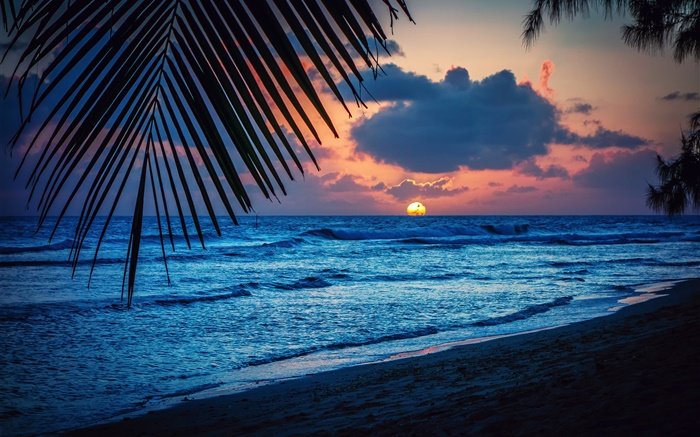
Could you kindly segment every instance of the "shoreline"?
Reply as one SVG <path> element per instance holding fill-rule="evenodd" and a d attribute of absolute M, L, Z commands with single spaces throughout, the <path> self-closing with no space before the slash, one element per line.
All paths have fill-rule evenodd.
<path fill-rule="evenodd" d="M 597 383 L 596 374 L 617 368 L 608 363 L 624 364 L 612 385 L 621 386 L 619 403 L 629 403 L 630 396 L 644 388 L 639 379 L 624 376 L 635 370 L 644 374 L 646 367 L 637 368 L 623 360 L 620 349 L 642 350 L 669 360 L 690 354 L 686 371 L 657 377 L 659 387 L 665 387 L 660 380 L 683 379 L 681 387 L 700 387 L 697 369 L 700 364 L 697 312 L 700 307 L 700 278 L 674 284 L 670 290 L 649 289 L 650 299 L 624 307 L 609 315 L 557 327 L 478 341 L 470 340 L 435 346 L 439 351 L 412 351 L 390 360 L 354 366 L 277 382 L 241 392 L 183 402 L 163 410 L 152 410 L 143 415 L 92 427 L 68 431 L 68 435 L 179 434 L 213 434 L 347 432 L 354 430 L 385 432 L 434 432 L 434 426 L 447 432 L 505 432 L 515 425 L 513 409 L 494 410 L 494 404 L 513 403 L 529 411 L 528 405 L 538 404 L 538 420 L 517 421 L 518 429 L 530 429 L 524 433 L 542 431 L 541 415 L 558 423 L 556 429 L 570 429 L 560 423 L 580 410 L 579 423 L 593 417 L 580 406 L 557 412 L 558 405 L 542 406 L 541 400 L 564 395 L 568 402 L 578 397 L 582 406 L 595 399 L 604 404 L 613 396 L 596 396 L 583 384 L 578 393 L 570 388 L 587 376 Z M 690 335 L 688 349 L 666 354 L 666 348 L 679 345 L 664 336 L 664 331 L 688 324 L 692 329 L 678 335 Z M 700 430 L 700 420 L 683 411 L 700 409 L 700 394 L 689 397 L 685 410 L 674 403 L 677 415 L 681 413 L 692 430 Z M 555 383 L 548 394 L 538 394 L 538 384 Z M 516 392 L 533 385 L 530 390 L 515 397 Z M 671 396 L 661 396 L 656 399 L 663 401 Z M 624 395 L 630 386 L 637 388 Z M 439 423 L 432 422 L 435 417 L 441 417 Z"/>
<path fill-rule="evenodd" d="M 606 312 L 597 313 L 583 320 L 497 334 L 489 334 L 472 337 L 457 337 L 457 339 L 436 339 L 436 335 L 447 334 L 447 332 L 394 340 L 387 342 L 354 346 L 344 350 L 362 351 L 352 359 L 345 356 L 335 356 L 336 351 L 323 350 L 237 369 L 235 378 L 207 388 L 198 388 L 194 391 L 182 390 L 173 395 L 151 399 L 137 408 L 125 409 L 109 417 L 91 423 L 83 424 L 79 428 L 89 428 L 141 416 L 176 407 L 184 402 L 197 401 L 243 393 L 263 387 L 300 379 L 314 375 L 346 369 L 351 367 L 377 364 L 438 353 L 462 346 L 487 342 L 503 338 L 532 334 L 538 332 L 560 328 L 571 324 L 611 315 L 623 308 L 666 295 L 660 293 L 687 279 L 677 279 L 635 285 L 631 296 L 616 300 L 616 305 L 607 308 Z M 394 344 L 394 352 L 378 351 L 372 349 L 382 344 Z M 431 338 L 426 344 L 413 346 L 403 343 L 407 341 L 413 342 Z M 73 428 L 57 430 L 63 432 Z"/>

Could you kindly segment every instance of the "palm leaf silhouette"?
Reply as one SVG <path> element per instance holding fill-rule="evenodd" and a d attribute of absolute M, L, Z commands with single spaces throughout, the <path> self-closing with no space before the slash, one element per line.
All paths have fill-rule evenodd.
<path fill-rule="evenodd" d="M 336 82 L 346 82 L 357 104 L 361 104 L 362 68 L 379 68 L 373 40 L 386 48 L 387 36 L 367 0 L 168 0 L 24 0 L 17 6 L 13 0 L 1 0 L 2 24 L 12 39 L 8 52 L 27 39 L 14 72 L 13 86 L 18 86 L 23 121 L 11 141 L 11 147 L 23 146 L 21 163 L 15 176 L 23 175 L 31 202 L 39 211 L 39 227 L 55 214 L 51 238 L 72 204 L 81 206 L 70 255 L 75 273 L 89 230 L 101 226 L 90 277 L 107 229 L 130 184 L 138 186 L 124 271 L 123 294 L 126 287 L 128 306 L 132 303 L 146 201 L 152 200 L 156 213 L 164 261 L 167 241 L 174 250 L 173 230 L 178 222 L 189 249 L 192 241 L 185 218 L 190 216 L 200 245 L 205 246 L 200 217 L 208 216 L 217 234 L 222 235 L 214 207 L 219 201 L 236 224 L 235 203 L 246 213 L 253 208 L 234 158 L 239 160 L 268 200 L 286 193 L 280 171 L 293 180 L 293 168 L 303 175 L 304 169 L 283 125 L 290 131 L 317 167 L 305 133 L 322 142 L 306 107 L 319 116 L 334 135 L 338 135 L 300 57 L 305 56 L 333 94 L 347 108 Z M 401 10 L 412 21 L 404 1 L 383 0 L 393 23 Z M 37 86 L 29 86 L 30 77 L 41 65 Z M 54 102 L 47 115 L 38 110 L 50 100 Z"/>
<path fill-rule="evenodd" d="M 622 38 L 625 43 L 641 51 L 655 52 L 662 50 L 667 45 L 672 45 L 675 60 L 680 63 L 689 57 L 700 61 L 700 2 L 696 0 L 579 0 L 533 0 L 533 9 L 524 17 L 522 37 L 526 46 L 531 46 L 543 30 L 546 16 L 552 24 L 557 24 L 563 17 L 570 20 L 577 16 L 588 16 L 591 10 L 602 10 L 606 18 L 627 13 L 634 19 L 633 23 L 622 27 Z"/>
<path fill-rule="evenodd" d="M 700 111 L 691 115 L 689 131 L 681 133 L 681 153 L 676 159 L 667 162 L 661 156 L 657 155 L 656 173 L 659 178 L 659 186 L 649 184 L 647 192 L 647 204 L 651 209 L 664 212 L 670 216 L 682 214 L 690 207 L 694 209 L 700 209 Z"/>

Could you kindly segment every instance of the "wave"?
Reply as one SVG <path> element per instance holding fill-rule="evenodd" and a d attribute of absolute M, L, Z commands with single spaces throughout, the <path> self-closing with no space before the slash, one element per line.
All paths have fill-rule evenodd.
<path fill-rule="evenodd" d="M 184 297 L 173 299 L 157 299 L 153 301 L 153 304 L 161 306 L 188 305 L 200 302 L 212 302 L 231 299 L 232 298 L 251 296 L 251 292 L 243 285 L 236 286 L 228 287 L 214 290 L 214 294 L 203 296 Z"/>
<path fill-rule="evenodd" d="M 546 312 L 554 307 L 568 305 L 573 299 L 572 295 L 558 298 L 546 303 L 528 306 L 521 310 L 504 316 L 495 317 L 475 322 L 471 325 L 480 327 L 487 326 L 492 326 L 504 324 L 526 319 L 538 314 Z"/>
<path fill-rule="evenodd" d="M 161 239 L 161 235 L 159 234 L 148 233 L 141 236 L 142 243 L 151 243 L 160 245 Z M 125 236 L 118 236 L 114 235 L 108 237 L 103 240 L 104 243 L 111 243 L 115 244 L 128 243 L 129 239 L 128 232 Z M 172 235 L 173 239 L 176 244 L 180 243 L 185 244 L 186 240 L 184 234 L 174 233 Z M 215 233 L 203 232 L 203 238 L 207 241 L 214 241 L 220 237 Z M 196 232 L 193 232 L 188 234 L 191 243 L 194 244 L 199 242 Z M 170 236 L 165 230 L 162 235 L 163 242 L 168 243 L 170 242 Z"/>
<path fill-rule="evenodd" d="M 333 285 L 327 281 L 323 279 L 318 277 L 311 276 L 296 281 L 292 283 L 288 284 L 280 283 L 274 284 L 274 287 L 278 289 L 285 290 L 312 289 L 317 288 L 324 288 Z"/>
<path fill-rule="evenodd" d="M 641 265 L 639 264 L 646 265 L 658 265 L 659 263 L 658 259 L 653 258 L 637 257 L 631 258 L 625 258 L 601 260 L 599 263 L 602 265 L 609 264 L 626 264 Z"/>
<path fill-rule="evenodd" d="M 530 234 L 530 224 L 521 224 L 499 225 L 486 224 L 472 227 L 438 226 L 433 228 L 399 229 L 377 231 L 322 228 L 303 232 L 300 236 L 305 237 L 309 236 L 331 240 L 348 241 L 381 240 L 393 240 L 399 243 L 409 245 L 424 245 L 446 247 L 452 246 L 457 247 L 467 245 L 488 245 L 508 243 L 579 246 L 635 244 L 653 244 L 672 241 L 692 241 L 686 233 L 673 231 L 599 234 L 569 233 L 563 234 Z"/>
<path fill-rule="evenodd" d="M 44 267 L 59 266 L 63 267 L 68 266 L 72 266 L 72 261 L 68 260 L 15 260 L 13 261 L 0 261 L 0 268 L 25 267 Z M 96 260 L 95 264 L 99 265 L 112 264 L 122 264 L 125 260 L 121 258 L 102 258 Z M 93 261 L 90 259 L 86 259 L 82 260 L 79 260 L 78 265 L 92 265 Z"/>
<path fill-rule="evenodd" d="M 691 267 L 700 266 L 700 260 L 695 260 L 693 261 L 678 261 L 664 262 L 660 262 L 663 266 L 680 267 Z"/>
<path fill-rule="evenodd" d="M 210 389 L 219 387 L 224 383 L 218 382 L 216 383 L 211 383 L 203 384 L 169 393 L 155 396 L 155 398 L 160 399 L 165 399 L 189 395 L 201 392 Z"/>
<path fill-rule="evenodd" d="M 325 277 L 331 279 L 347 279 L 351 277 L 348 273 L 348 269 L 340 269 L 338 270 L 330 268 L 324 268 L 320 273 Z"/>
<path fill-rule="evenodd" d="M 563 274 L 574 275 L 582 275 L 590 273 L 591 272 L 587 269 L 580 269 L 578 270 L 570 270 L 562 272 Z"/>
<path fill-rule="evenodd" d="M 529 224 L 503 225 L 492 225 L 489 224 L 485 225 L 481 225 L 480 227 L 490 234 L 501 235 L 518 235 L 523 234 L 528 232 L 529 228 Z"/>
<path fill-rule="evenodd" d="M 554 261 L 549 263 L 550 266 L 560 268 L 566 267 L 581 266 L 590 266 L 591 264 L 590 262 L 584 261 Z"/>
<path fill-rule="evenodd" d="M 441 226 L 443 227 L 411 229 L 384 230 L 380 231 L 337 229 L 323 228 L 310 230 L 302 233 L 301 236 L 310 236 L 323 238 L 331 240 L 345 240 L 349 241 L 366 240 L 397 240 L 415 238 L 439 238 L 461 236 L 476 236 L 484 233 L 473 228 Z"/>
<path fill-rule="evenodd" d="M 98 300 L 81 299 L 69 301 L 22 303 L 0 306 L 0 322 L 20 322 L 35 317 L 40 317 L 44 319 L 56 317 L 61 318 L 67 314 L 86 315 L 92 316 L 97 313 L 108 312 L 125 312 L 130 310 L 125 301 L 115 302 L 115 298 L 102 298 Z M 135 299 L 132 306 L 133 310 L 137 310 L 156 307 L 169 307 L 181 305 L 189 305 L 201 302 L 213 302 L 242 297 L 252 296 L 250 290 L 260 288 L 260 284 L 256 282 L 251 282 L 210 290 L 194 295 L 174 295 L 169 298 L 165 296 L 140 296 Z"/>
<path fill-rule="evenodd" d="M 60 242 L 51 244 L 34 246 L 22 246 L 14 247 L 12 246 L 0 247 L 0 254 L 5 255 L 37 252 L 62 250 L 71 248 L 73 244 L 73 240 L 67 239 Z"/>
<path fill-rule="evenodd" d="M 386 335 L 372 339 L 361 341 L 350 341 L 333 343 L 326 346 L 322 349 L 331 350 L 336 350 L 351 347 L 355 347 L 376 344 L 391 341 L 421 337 L 438 333 L 439 331 L 436 327 L 428 326 L 429 327 L 421 328 L 416 330 L 405 332 Z"/>
<path fill-rule="evenodd" d="M 293 238 L 279 241 L 271 243 L 264 243 L 259 247 L 268 248 L 291 248 L 296 247 L 304 243 L 306 241 L 302 238 L 298 237 Z"/>
<path fill-rule="evenodd" d="M 368 279 L 373 281 L 388 282 L 420 281 L 426 281 L 430 280 L 441 281 L 470 277 L 474 274 L 468 271 L 458 272 L 452 272 L 427 274 L 419 272 L 414 273 L 394 274 L 384 274 L 368 277 Z"/>
<path fill-rule="evenodd" d="M 244 366 L 254 366 L 291 359 L 311 354 L 316 352 L 340 350 L 347 348 L 371 345 L 391 341 L 416 338 L 438 333 L 440 331 L 435 327 L 430 326 L 410 331 L 391 334 L 364 340 L 336 342 L 321 346 L 305 348 L 292 353 L 278 355 L 271 357 L 250 361 Z"/>
<path fill-rule="evenodd" d="M 613 285 L 611 288 L 616 291 L 624 292 L 628 292 L 630 293 L 634 292 L 634 288 L 626 285 Z"/>
<path fill-rule="evenodd" d="M 426 245 L 431 246 L 436 249 L 449 249 L 456 248 L 467 245 L 493 245 L 497 242 L 490 238 L 448 239 L 450 240 L 440 239 L 418 238 L 408 238 L 397 240 L 398 243 L 416 245 Z"/>

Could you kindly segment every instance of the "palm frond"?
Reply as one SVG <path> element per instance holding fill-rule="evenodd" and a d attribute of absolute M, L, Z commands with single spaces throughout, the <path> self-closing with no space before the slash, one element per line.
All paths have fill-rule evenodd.
<path fill-rule="evenodd" d="M 610 18 L 616 14 L 623 13 L 628 3 L 628 0 L 534 0 L 531 11 L 523 18 L 523 31 L 521 35 L 523 42 L 526 47 L 531 47 L 544 29 L 545 21 L 545 14 L 551 24 L 557 24 L 564 18 L 571 20 L 578 16 L 587 17 L 592 9 L 598 10 L 602 9 L 605 17 Z"/>
<path fill-rule="evenodd" d="M 564 18 L 571 20 L 577 16 L 588 16 L 591 9 L 602 11 L 607 19 L 627 13 L 635 20 L 632 24 L 623 26 L 622 38 L 625 43 L 641 51 L 655 52 L 663 50 L 667 46 L 673 46 L 674 57 L 677 62 L 682 62 L 689 57 L 700 60 L 700 3 L 696 0 L 673 0 L 663 1 L 641 0 L 634 1 L 626 0 L 534 0 L 532 8 L 523 21 L 522 39 L 525 46 L 531 47 L 544 29 L 546 16 L 551 24 L 557 24 Z"/>
<path fill-rule="evenodd" d="M 23 178 L 30 193 L 28 203 L 37 208 L 40 227 L 54 214 L 53 235 L 72 204 L 80 207 L 70 255 L 74 273 L 91 229 L 101 226 L 91 269 L 91 277 L 102 241 L 118 206 L 125 202 L 125 191 L 136 190 L 124 277 L 128 305 L 132 302 L 145 211 L 149 200 L 155 208 L 162 253 L 166 258 L 165 229 L 174 250 L 173 229 L 178 221 L 189 248 L 191 239 L 185 217 L 190 215 L 198 240 L 205 247 L 201 218 L 208 217 L 217 233 L 221 234 L 215 206 L 222 205 L 233 222 L 237 222 L 235 208 L 248 213 L 253 206 L 240 174 L 247 172 L 268 200 L 287 193 L 280 171 L 293 180 L 295 171 L 304 172 L 302 163 L 284 130 L 289 129 L 318 168 L 306 135 L 320 143 L 322 138 L 312 120 L 314 113 L 336 137 L 337 131 L 300 57 L 305 57 L 341 104 L 349 111 L 336 84 L 340 79 L 347 84 L 357 104 L 363 104 L 357 85 L 363 80 L 356 59 L 375 69 L 379 63 L 368 42 L 372 38 L 386 47 L 387 36 L 367 0 L 265 0 L 224 1 L 210 0 L 141 1 L 127 0 L 24 0 L 17 9 L 13 0 L 1 0 L 2 22 L 13 40 L 8 51 L 22 38 L 28 39 L 14 72 L 13 86 L 17 86 L 29 106 L 10 145 L 22 149 L 22 160 L 15 176 Z M 404 1 L 383 1 L 393 22 L 399 9 L 412 21 Z M 40 65 L 42 69 L 37 88 L 25 85 Z"/>

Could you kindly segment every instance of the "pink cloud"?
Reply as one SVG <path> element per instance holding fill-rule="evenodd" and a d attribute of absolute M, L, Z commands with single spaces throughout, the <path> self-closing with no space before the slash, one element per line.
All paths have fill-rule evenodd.
<path fill-rule="evenodd" d="M 549 81 L 551 77 L 555 70 L 555 64 L 550 60 L 545 60 L 542 64 L 540 72 L 540 84 L 541 90 L 544 96 L 550 98 L 554 97 L 554 91 L 549 85 Z"/>

